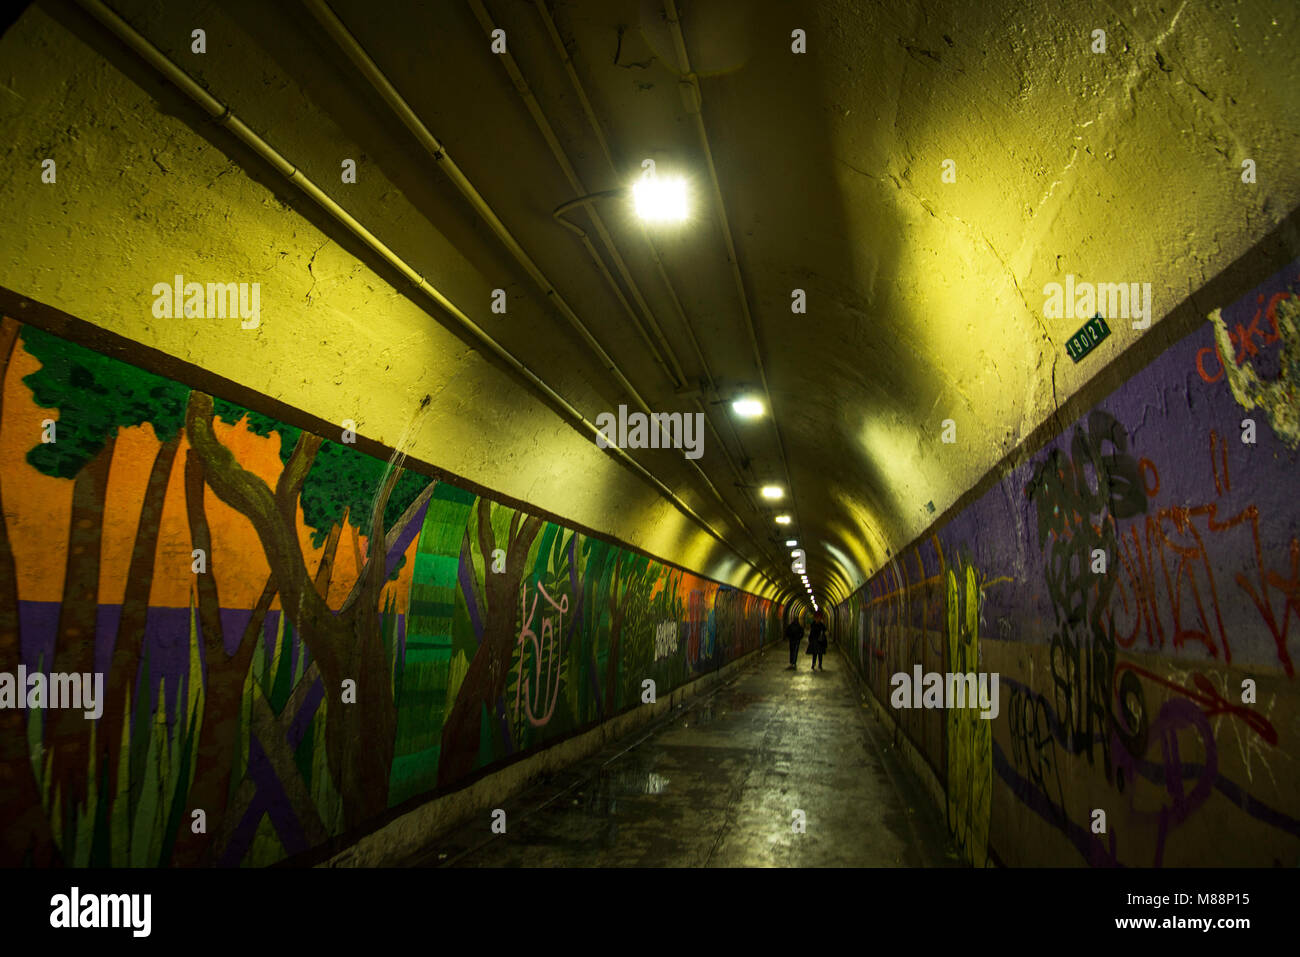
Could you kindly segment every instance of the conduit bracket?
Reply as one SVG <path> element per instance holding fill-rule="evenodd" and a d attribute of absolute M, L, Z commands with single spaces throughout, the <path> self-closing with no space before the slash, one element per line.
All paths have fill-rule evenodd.
<path fill-rule="evenodd" d="M 690 74 L 679 82 L 679 90 L 684 108 L 688 114 L 694 115 L 701 113 L 702 103 L 702 98 L 697 79 L 694 74 Z"/>

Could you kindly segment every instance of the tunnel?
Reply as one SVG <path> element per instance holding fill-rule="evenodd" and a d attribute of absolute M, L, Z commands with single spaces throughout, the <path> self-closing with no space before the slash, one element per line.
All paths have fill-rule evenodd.
<path fill-rule="evenodd" d="M 1239 888 L 1300 866 L 1300 472 L 1299 7 L 1269 0 L 1049 4 L 986 0 L 438 0 L 434 2 L 37 0 L 0 20 L 0 503 L 0 860 L 22 882 L 150 872 L 157 893 L 192 874 L 460 868 L 900 869 L 988 894 L 984 870 L 1092 873 L 1228 868 L 1229 879 L 1171 888 L 1214 897 L 1204 917 L 1250 918 Z M 1103 924 L 1158 896 L 1131 885 L 1142 900 L 1101 905 Z M 82 897 L 53 905 L 52 927 L 75 924 Z"/>

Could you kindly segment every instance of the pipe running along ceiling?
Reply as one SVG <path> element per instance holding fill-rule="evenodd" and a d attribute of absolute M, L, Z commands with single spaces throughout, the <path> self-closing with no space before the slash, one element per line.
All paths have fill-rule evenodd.
<path fill-rule="evenodd" d="M 19 102 L 0 104 L 16 133 L 10 153 L 64 149 L 61 195 L 4 187 L 11 249 L 2 283 L 329 421 L 355 420 L 366 435 L 458 476 L 739 587 L 787 599 L 805 594 L 785 541 L 798 540 L 819 603 L 842 599 L 925 530 L 1097 373 L 1285 217 L 1300 195 L 1296 145 L 1295 6 L 1190 4 L 1122 12 L 1103 5 L 781 3 L 776 0 L 373 3 L 314 0 L 272 6 L 241 0 L 197 12 L 135 0 L 38 4 L 3 41 Z M 1080 323 L 1045 315 L 1043 287 L 1066 279 L 1152 284 L 1150 329 L 1122 322 L 1084 363 L 1069 362 L 1063 345 Z M 257 334 L 150 320 L 147 289 L 173 275 L 264 283 L 264 322 Z M 700 457 L 675 449 L 598 449 L 595 421 L 620 407 L 702 417 Z M 645 225 L 623 195 L 648 161 L 686 181 L 691 212 L 681 224 Z M 740 395 L 761 399 L 766 415 L 740 420 L 730 405 Z M 1260 163 L 1258 186 L 1242 188 L 1241 161 Z M 777 503 L 759 496 L 766 483 L 785 489 Z M 193 30 L 205 30 L 206 52 L 192 51 Z M 345 159 L 356 163 L 354 184 L 339 176 Z"/>

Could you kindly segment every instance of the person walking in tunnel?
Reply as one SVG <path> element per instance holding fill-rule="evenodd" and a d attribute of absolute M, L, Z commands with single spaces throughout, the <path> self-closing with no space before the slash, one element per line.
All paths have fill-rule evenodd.
<path fill-rule="evenodd" d="M 813 670 L 824 670 L 822 663 L 823 657 L 827 647 L 827 630 L 824 613 L 819 610 L 814 615 L 809 634 L 808 654 L 813 657 Z"/>
<path fill-rule="evenodd" d="M 799 649 L 803 639 L 803 628 L 797 616 L 792 616 L 784 632 L 789 642 L 790 654 L 790 664 L 788 669 L 797 670 L 797 661 Z"/>

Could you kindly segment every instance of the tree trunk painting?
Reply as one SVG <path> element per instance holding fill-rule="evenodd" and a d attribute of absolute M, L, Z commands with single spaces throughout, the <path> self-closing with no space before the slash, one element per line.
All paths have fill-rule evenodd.
<path fill-rule="evenodd" d="M 116 437 L 110 436 L 95 457 L 78 472 L 74 482 L 66 574 L 53 662 L 45 663 L 45 671 L 88 673 L 95 670 L 95 637 L 98 603 L 100 551 L 108 474 Z M 53 709 L 46 713 L 45 747 L 53 751 L 51 788 L 60 792 L 63 801 L 78 803 L 86 797 L 90 728 L 82 713 L 73 709 Z"/>
<path fill-rule="evenodd" d="M 518 511 L 512 515 L 506 541 L 503 545 L 496 542 L 490 519 L 491 501 L 480 498 L 477 510 L 477 539 L 485 563 L 484 588 L 485 603 L 482 641 L 468 668 L 454 704 L 443 726 L 438 773 L 439 786 L 446 786 L 462 778 L 474 770 L 480 742 L 482 709 L 486 705 L 489 715 L 495 714 L 497 699 L 505 692 L 517 635 L 515 631 L 518 598 L 529 550 L 544 524 L 541 519 L 531 516 L 522 519 Z M 506 552 L 504 572 L 494 573 L 491 569 L 493 551 L 502 546 Z"/>
<path fill-rule="evenodd" d="M 41 720 L 37 715 L 10 708 L 0 709 L 0 822 L 0 866 L 12 867 L 27 864 L 46 866 L 58 863 L 58 855 L 34 776 L 28 749 L 25 719 Z M 20 660 L 20 619 L 16 569 L 4 512 L 0 506 L 0 671 L 15 673 Z M 3 385 L 7 368 L 17 341 L 19 324 L 6 316 L 0 323 L 0 412 L 3 407 Z M 3 501 L 3 490 L 0 486 L 0 505 Z"/>
<path fill-rule="evenodd" d="M 348 526 L 348 511 L 345 507 L 341 523 L 333 526 L 329 532 L 325 548 L 314 579 L 314 585 L 318 593 L 323 600 L 328 600 L 329 585 L 331 580 L 336 558 L 337 547 L 344 527 Z M 357 568 L 361 567 L 359 562 Z"/>
<path fill-rule="evenodd" d="M 55 647 L 43 671 L 94 672 L 102 587 L 122 589 L 120 614 L 97 655 L 106 683 L 101 719 L 88 722 L 77 708 L 0 709 L 0 865 L 223 866 L 270 864 L 374 821 L 400 800 L 462 785 L 506 750 L 543 748 L 548 738 L 611 717 L 630 700 L 629 681 L 649 669 L 675 686 L 688 669 L 664 670 L 650 648 L 654 623 L 683 617 L 677 596 L 690 577 L 663 573 L 648 557 L 451 487 L 433 504 L 434 481 L 401 468 L 400 450 L 387 462 L 24 324 L 0 321 L 0 382 L 20 376 L 33 401 L 8 407 L 9 419 L 58 418 L 58 444 L 40 443 L 36 430 L 4 466 L 0 516 L 0 671 L 17 671 L 22 627 L 31 614 L 38 648 Z M 70 502 L 51 567 L 24 564 L 43 542 L 48 502 Z M 433 577 L 396 571 L 409 546 L 442 569 Z M 168 694 L 184 684 L 176 714 L 152 700 L 162 677 Z M 158 442 L 137 457 L 139 435 L 117 437 L 148 421 Z M 139 502 L 138 519 L 104 512 L 121 494 Z M 264 639 L 278 602 L 284 634 L 273 652 Z M 190 811 L 204 810 L 206 831 L 193 834 Z M 412 615 L 437 624 L 411 636 Z M 192 549 L 202 550 L 206 567 L 194 570 Z M 20 373 L 13 356 L 41 366 Z M 507 697 L 521 726 L 507 726 Z M 249 545 L 268 565 L 244 560 Z"/>
<path fill-rule="evenodd" d="M 622 572 L 622 556 L 621 551 L 615 563 L 614 571 L 610 584 L 609 600 L 610 618 L 610 649 L 607 664 L 605 696 L 605 708 L 608 715 L 617 713 L 617 703 L 616 696 L 619 652 L 623 622 L 627 607 L 627 601 L 632 589 L 630 583 L 622 583 L 622 601 L 619 600 L 620 583 Z"/>
<path fill-rule="evenodd" d="M 117 633 L 106 678 L 107 683 L 103 713 L 96 736 L 99 760 L 115 760 L 119 754 L 125 707 L 129 695 L 150 693 L 152 684 L 148 674 L 138 681 L 163 504 L 172 468 L 181 439 L 180 431 L 162 444 L 157 452 L 146 485 L 129 567 Z"/>
<path fill-rule="evenodd" d="M 173 852 L 173 864 L 184 866 L 213 863 L 219 844 L 210 836 L 222 833 L 229 793 L 240 706 L 245 678 L 266 614 L 275 595 L 274 578 L 269 576 L 234 655 L 227 655 L 220 615 L 220 599 L 211 563 L 206 572 L 195 576 L 206 674 L 203 710 L 194 777 L 187 807 L 204 809 L 207 819 L 207 834 L 196 834 L 182 825 Z M 204 503 L 205 485 L 202 460 L 192 447 L 187 453 L 185 480 L 187 514 L 193 548 L 202 549 L 210 563 L 213 549 Z"/>
<path fill-rule="evenodd" d="M 384 509 L 403 470 L 392 469 L 375 499 L 371 523 L 371 548 L 356 585 L 336 615 L 320 595 L 305 563 L 296 528 L 298 494 L 322 438 L 303 432 L 273 491 L 259 477 L 244 469 L 214 435 L 212 397 L 195 390 L 190 397 L 185 426 L 210 484 L 219 498 L 248 517 L 257 531 L 286 610 L 320 670 L 329 703 L 326 742 L 328 765 L 343 801 L 346 826 L 355 827 L 385 810 L 394 743 L 395 720 L 389 664 L 379 630 L 378 599 L 386 578 L 386 557 L 400 527 L 387 539 L 384 532 Z M 402 519 L 407 522 L 433 491 L 432 481 Z M 343 681 L 355 681 L 356 704 L 342 701 Z"/>

